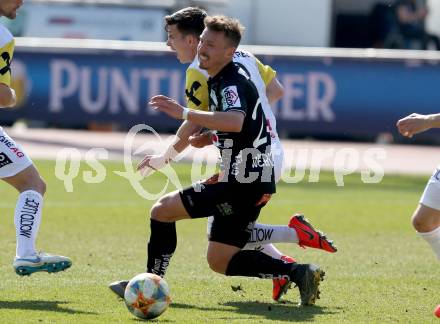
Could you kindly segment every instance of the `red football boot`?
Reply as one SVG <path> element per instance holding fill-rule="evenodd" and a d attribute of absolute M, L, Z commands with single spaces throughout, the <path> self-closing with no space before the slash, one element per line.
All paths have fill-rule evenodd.
<path fill-rule="evenodd" d="M 337 249 L 332 240 L 329 240 L 326 235 L 319 231 L 316 231 L 314 228 L 302 214 L 297 214 L 292 216 L 289 222 L 288 227 L 295 229 L 296 232 L 299 239 L 299 245 L 304 248 L 309 247 L 320 249 L 333 253 L 337 251 Z"/>
<path fill-rule="evenodd" d="M 280 301 L 279 300 L 287 291 L 291 286 L 291 281 L 288 280 L 283 278 L 276 278 L 278 279 L 273 279 L 273 286 L 272 299 L 276 301 Z M 289 256 L 283 256 L 282 255 L 281 260 L 287 263 L 295 263 L 296 261 L 295 259 Z"/>

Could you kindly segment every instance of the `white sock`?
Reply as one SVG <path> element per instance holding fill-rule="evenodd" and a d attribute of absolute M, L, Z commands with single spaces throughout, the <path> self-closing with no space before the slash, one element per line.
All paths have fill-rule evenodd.
<path fill-rule="evenodd" d="M 299 241 L 296 230 L 291 228 L 286 225 L 271 225 L 255 223 L 251 231 L 251 236 L 247 244 L 253 244 L 253 246 L 258 246 L 267 244 L 272 243 L 298 243 Z"/>
<path fill-rule="evenodd" d="M 35 243 L 40 224 L 43 204 L 43 197 L 37 192 L 32 190 L 28 190 L 21 193 L 19 196 L 16 206 L 14 218 L 14 222 L 16 227 L 16 237 L 17 241 L 16 250 L 16 257 L 18 258 L 32 255 L 36 253 L 35 247 Z"/>
<path fill-rule="evenodd" d="M 282 255 L 283 256 L 285 255 L 279 251 L 273 244 L 267 244 L 262 246 L 256 247 L 254 249 L 262 252 L 276 259 L 281 259 Z M 246 246 L 245 247 L 246 249 Z"/>
<path fill-rule="evenodd" d="M 424 232 L 426 233 L 418 232 L 417 232 L 431 247 L 434 252 L 439 260 L 440 260 L 440 227 L 437 227 L 436 229 L 430 232 Z"/>

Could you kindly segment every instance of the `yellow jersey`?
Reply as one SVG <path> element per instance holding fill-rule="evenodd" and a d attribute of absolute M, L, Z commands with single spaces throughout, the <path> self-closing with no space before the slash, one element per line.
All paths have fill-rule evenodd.
<path fill-rule="evenodd" d="M 15 43 L 12 35 L 6 27 L 0 25 L 0 83 L 6 84 L 7 86 L 11 86 L 11 63 L 13 55 Z"/>

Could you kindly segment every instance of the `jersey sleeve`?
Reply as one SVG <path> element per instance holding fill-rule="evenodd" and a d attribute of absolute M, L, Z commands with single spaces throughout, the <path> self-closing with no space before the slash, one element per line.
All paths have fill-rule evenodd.
<path fill-rule="evenodd" d="M 0 50 L 0 83 L 6 84 L 7 86 L 11 86 L 11 68 L 10 66 L 13 54 L 14 46 L 14 42 L 12 39 L 11 41 L 4 45 Z"/>
<path fill-rule="evenodd" d="M 255 58 L 258 69 L 261 76 L 266 86 L 274 79 L 276 75 L 276 71 L 272 69 L 272 67 L 271 66 L 262 64 L 263 63 L 256 58 Z"/>
<path fill-rule="evenodd" d="M 186 73 L 185 92 L 187 107 L 193 109 L 197 110 L 208 111 L 209 105 L 209 99 L 208 90 L 207 77 L 196 69 L 192 68 L 188 68 Z"/>

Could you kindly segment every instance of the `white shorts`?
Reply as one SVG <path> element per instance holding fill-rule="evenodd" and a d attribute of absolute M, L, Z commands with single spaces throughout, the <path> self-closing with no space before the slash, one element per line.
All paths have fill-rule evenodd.
<path fill-rule="evenodd" d="M 31 159 L 25 154 L 23 150 L 12 138 L 8 136 L 4 130 L 0 126 L 0 178 L 12 177 L 30 166 L 32 163 Z"/>
<path fill-rule="evenodd" d="M 275 182 L 278 183 L 280 179 L 283 172 L 284 152 L 283 148 L 280 141 L 278 137 L 276 138 L 271 140 L 271 146 L 274 162 L 274 170 Z"/>
<path fill-rule="evenodd" d="M 420 203 L 428 207 L 438 210 L 440 210 L 440 165 L 434 172 L 432 176 L 428 182 L 426 186 L 423 194 L 420 200 Z"/>

